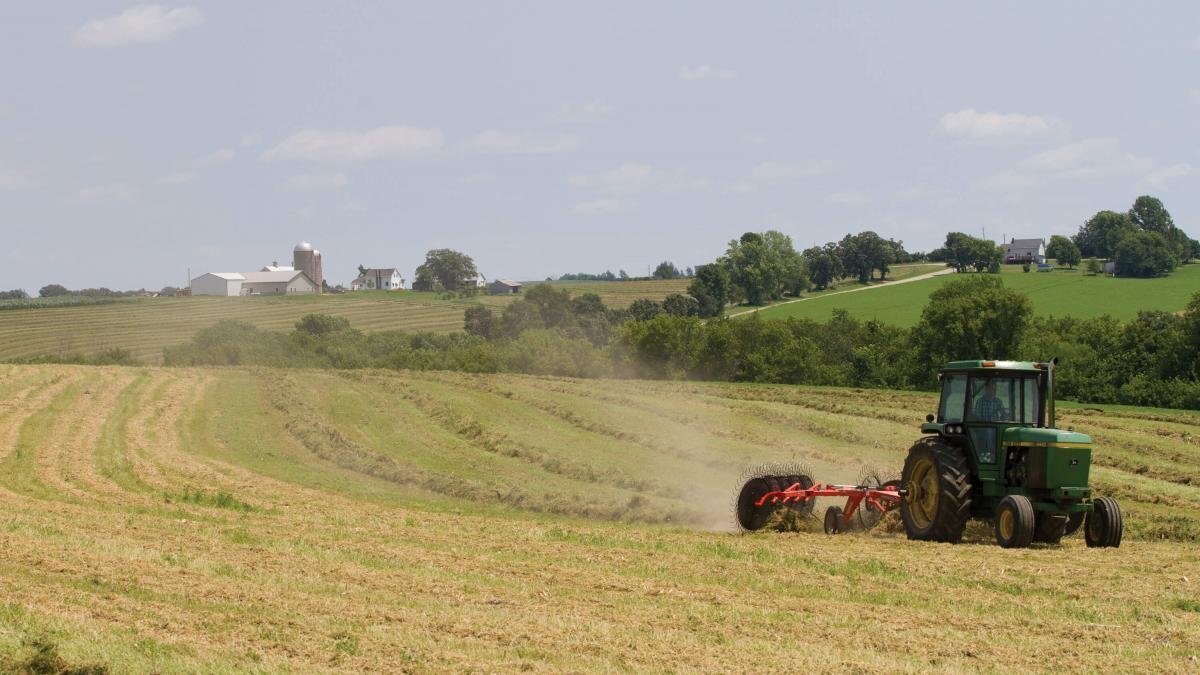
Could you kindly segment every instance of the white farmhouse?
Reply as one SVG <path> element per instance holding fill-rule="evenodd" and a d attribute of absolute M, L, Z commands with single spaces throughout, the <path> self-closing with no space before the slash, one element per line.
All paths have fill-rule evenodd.
<path fill-rule="evenodd" d="M 367 268 L 362 274 L 351 282 L 351 290 L 404 290 L 404 281 L 397 268 Z"/>
<path fill-rule="evenodd" d="M 317 286 L 304 271 L 288 270 L 257 272 L 247 272 L 243 274 L 242 290 L 244 295 L 279 295 L 312 294 L 318 292 Z"/>
<path fill-rule="evenodd" d="M 238 296 L 242 294 L 243 288 L 243 282 L 247 279 L 244 275 L 234 272 L 209 272 L 191 280 L 190 285 L 192 295 L 197 296 L 203 295 L 212 296 Z"/>

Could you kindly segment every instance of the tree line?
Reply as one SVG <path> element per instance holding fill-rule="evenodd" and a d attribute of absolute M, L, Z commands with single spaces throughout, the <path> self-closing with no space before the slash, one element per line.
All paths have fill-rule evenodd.
<path fill-rule="evenodd" d="M 1177 226 L 1160 199 L 1147 195 L 1138 197 L 1130 208 L 1124 213 L 1107 210 L 1099 211 L 1082 225 L 1070 241 L 1082 257 L 1114 260 L 1119 276 L 1152 277 L 1167 274 L 1181 264 L 1189 263 L 1200 256 L 1200 241 L 1193 239 Z"/>
<path fill-rule="evenodd" d="M 1181 314 L 1147 310 L 1131 321 L 1035 317 L 1028 296 L 1005 287 L 995 275 L 973 275 L 949 282 L 932 293 L 917 325 L 910 329 L 857 319 L 840 310 L 828 321 L 703 318 L 665 301 L 648 313 L 606 307 L 594 293 L 572 297 L 567 291 L 541 285 L 497 314 L 483 305 L 466 310 L 464 334 L 362 333 L 343 318 L 308 314 L 287 334 L 260 330 L 248 324 L 228 320 L 200 332 L 191 342 L 164 350 L 167 365 L 260 365 L 286 367 L 441 369 L 471 372 L 506 372 L 579 377 L 625 377 L 916 389 L 933 389 L 937 368 L 951 360 L 977 358 L 1040 360 L 1061 356 L 1057 390 L 1060 398 L 1095 403 L 1115 403 L 1183 408 L 1200 408 L 1200 291 Z"/>

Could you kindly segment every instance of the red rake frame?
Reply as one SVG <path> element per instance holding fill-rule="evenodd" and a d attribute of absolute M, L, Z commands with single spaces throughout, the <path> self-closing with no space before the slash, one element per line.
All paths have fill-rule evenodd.
<path fill-rule="evenodd" d="M 847 502 L 841 513 L 843 524 L 849 523 L 850 519 L 865 501 L 868 506 L 872 506 L 882 514 L 899 506 L 907 491 L 892 485 L 877 486 L 859 485 L 817 484 L 805 489 L 800 483 L 794 483 L 781 491 L 767 492 L 754 505 L 760 508 L 767 504 L 785 504 L 811 501 L 819 497 L 847 497 Z"/>

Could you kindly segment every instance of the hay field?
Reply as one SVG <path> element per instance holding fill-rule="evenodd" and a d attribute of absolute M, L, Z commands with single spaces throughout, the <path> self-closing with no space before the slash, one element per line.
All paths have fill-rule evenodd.
<path fill-rule="evenodd" d="M 354 327 L 368 332 L 384 330 L 450 332 L 462 331 L 464 309 L 478 302 L 500 309 L 515 299 L 511 296 L 481 296 L 448 300 L 438 293 L 380 291 L 321 296 L 132 298 L 110 303 L 57 307 L 33 307 L 0 311 L 0 361 L 30 358 L 40 356 L 91 355 L 110 348 L 128 348 L 137 359 L 148 364 L 162 363 L 162 348 L 191 340 L 196 332 L 223 319 L 238 319 L 268 330 L 290 330 L 296 320 L 306 313 L 317 312 L 346 317 Z M 551 285 L 569 290 L 573 295 L 588 292 L 597 293 L 609 307 L 625 308 L 640 297 L 660 300 L 671 293 L 686 291 L 687 280 L 615 282 L 555 282 Z"/>
<path fill-rule="evenodd" d="M 1064 422 L 1097 437 L 1098 486 L 1120 497 L 1130 523 L 1125 545 L 1118 550 L 1089 550 L 1075 537 L 1060 546 L 1011 551 L 996 547 L 982 527 L 960 546 L 911 543 L 896 534 L 728 533 L 727 499 L 746 463 L 805 459 L 819 480 L 853 480 L 862 463 L 897 467 L 933 397 L 924 394 L 788 387 L 604 381 L 427 373 L 0 366 L 0 669 L 105 667 L 113 672 L 636 670 L 761 671 L 765 663 L 788 670 L 1085 670 L 1180 671 L 1196 669 L 1200 643 L 1200 546 L 1200 415 L 1178 411 L 1065 409 Z"/>

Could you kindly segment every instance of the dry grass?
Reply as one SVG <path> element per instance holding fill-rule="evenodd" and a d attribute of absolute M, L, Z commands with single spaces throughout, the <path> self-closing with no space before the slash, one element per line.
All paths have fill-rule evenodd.
<path fill-rule="evenodd" d="M 792 388 L 417 374 L 0 366 L 0 669 L 28 669 L 36 658 L 55 667 L 127 672 L 552 670 L 749 671 L 771 666 L 788 670 L 1089 670 L 1184 671 L 1199 668 L 1200 616 L 1195 602 L 1200 556 L 1194 542 L 1153 540 L 1159 509 L 1186 519 L 1175 534 L 1191 533 L 1200 509 L 1200 488 L 1159 474 L 1127 472 L 1118 443 L 1138 442 L 1142 454 L 1196 460 L 1198 417 L 1184 413 L 1067 413 L 1077 429 L 1096 430 L 1102 486 L 1133 480 L 1146 491 L 1123 497 L 1132 535 L 1118 550 L 1089 550 L 1080 541 L 1020 551 L 998 549 L 982 525 L 961 546 L 918 544 L 881 531 L 832 539 L 812 533 L 729 534 L 718 529 L 735 478 L 746 463 L 806 458 L 820 479 L 853 480 L 861 464 L 896 466 L 930 400 L 921 394 Z"/>

